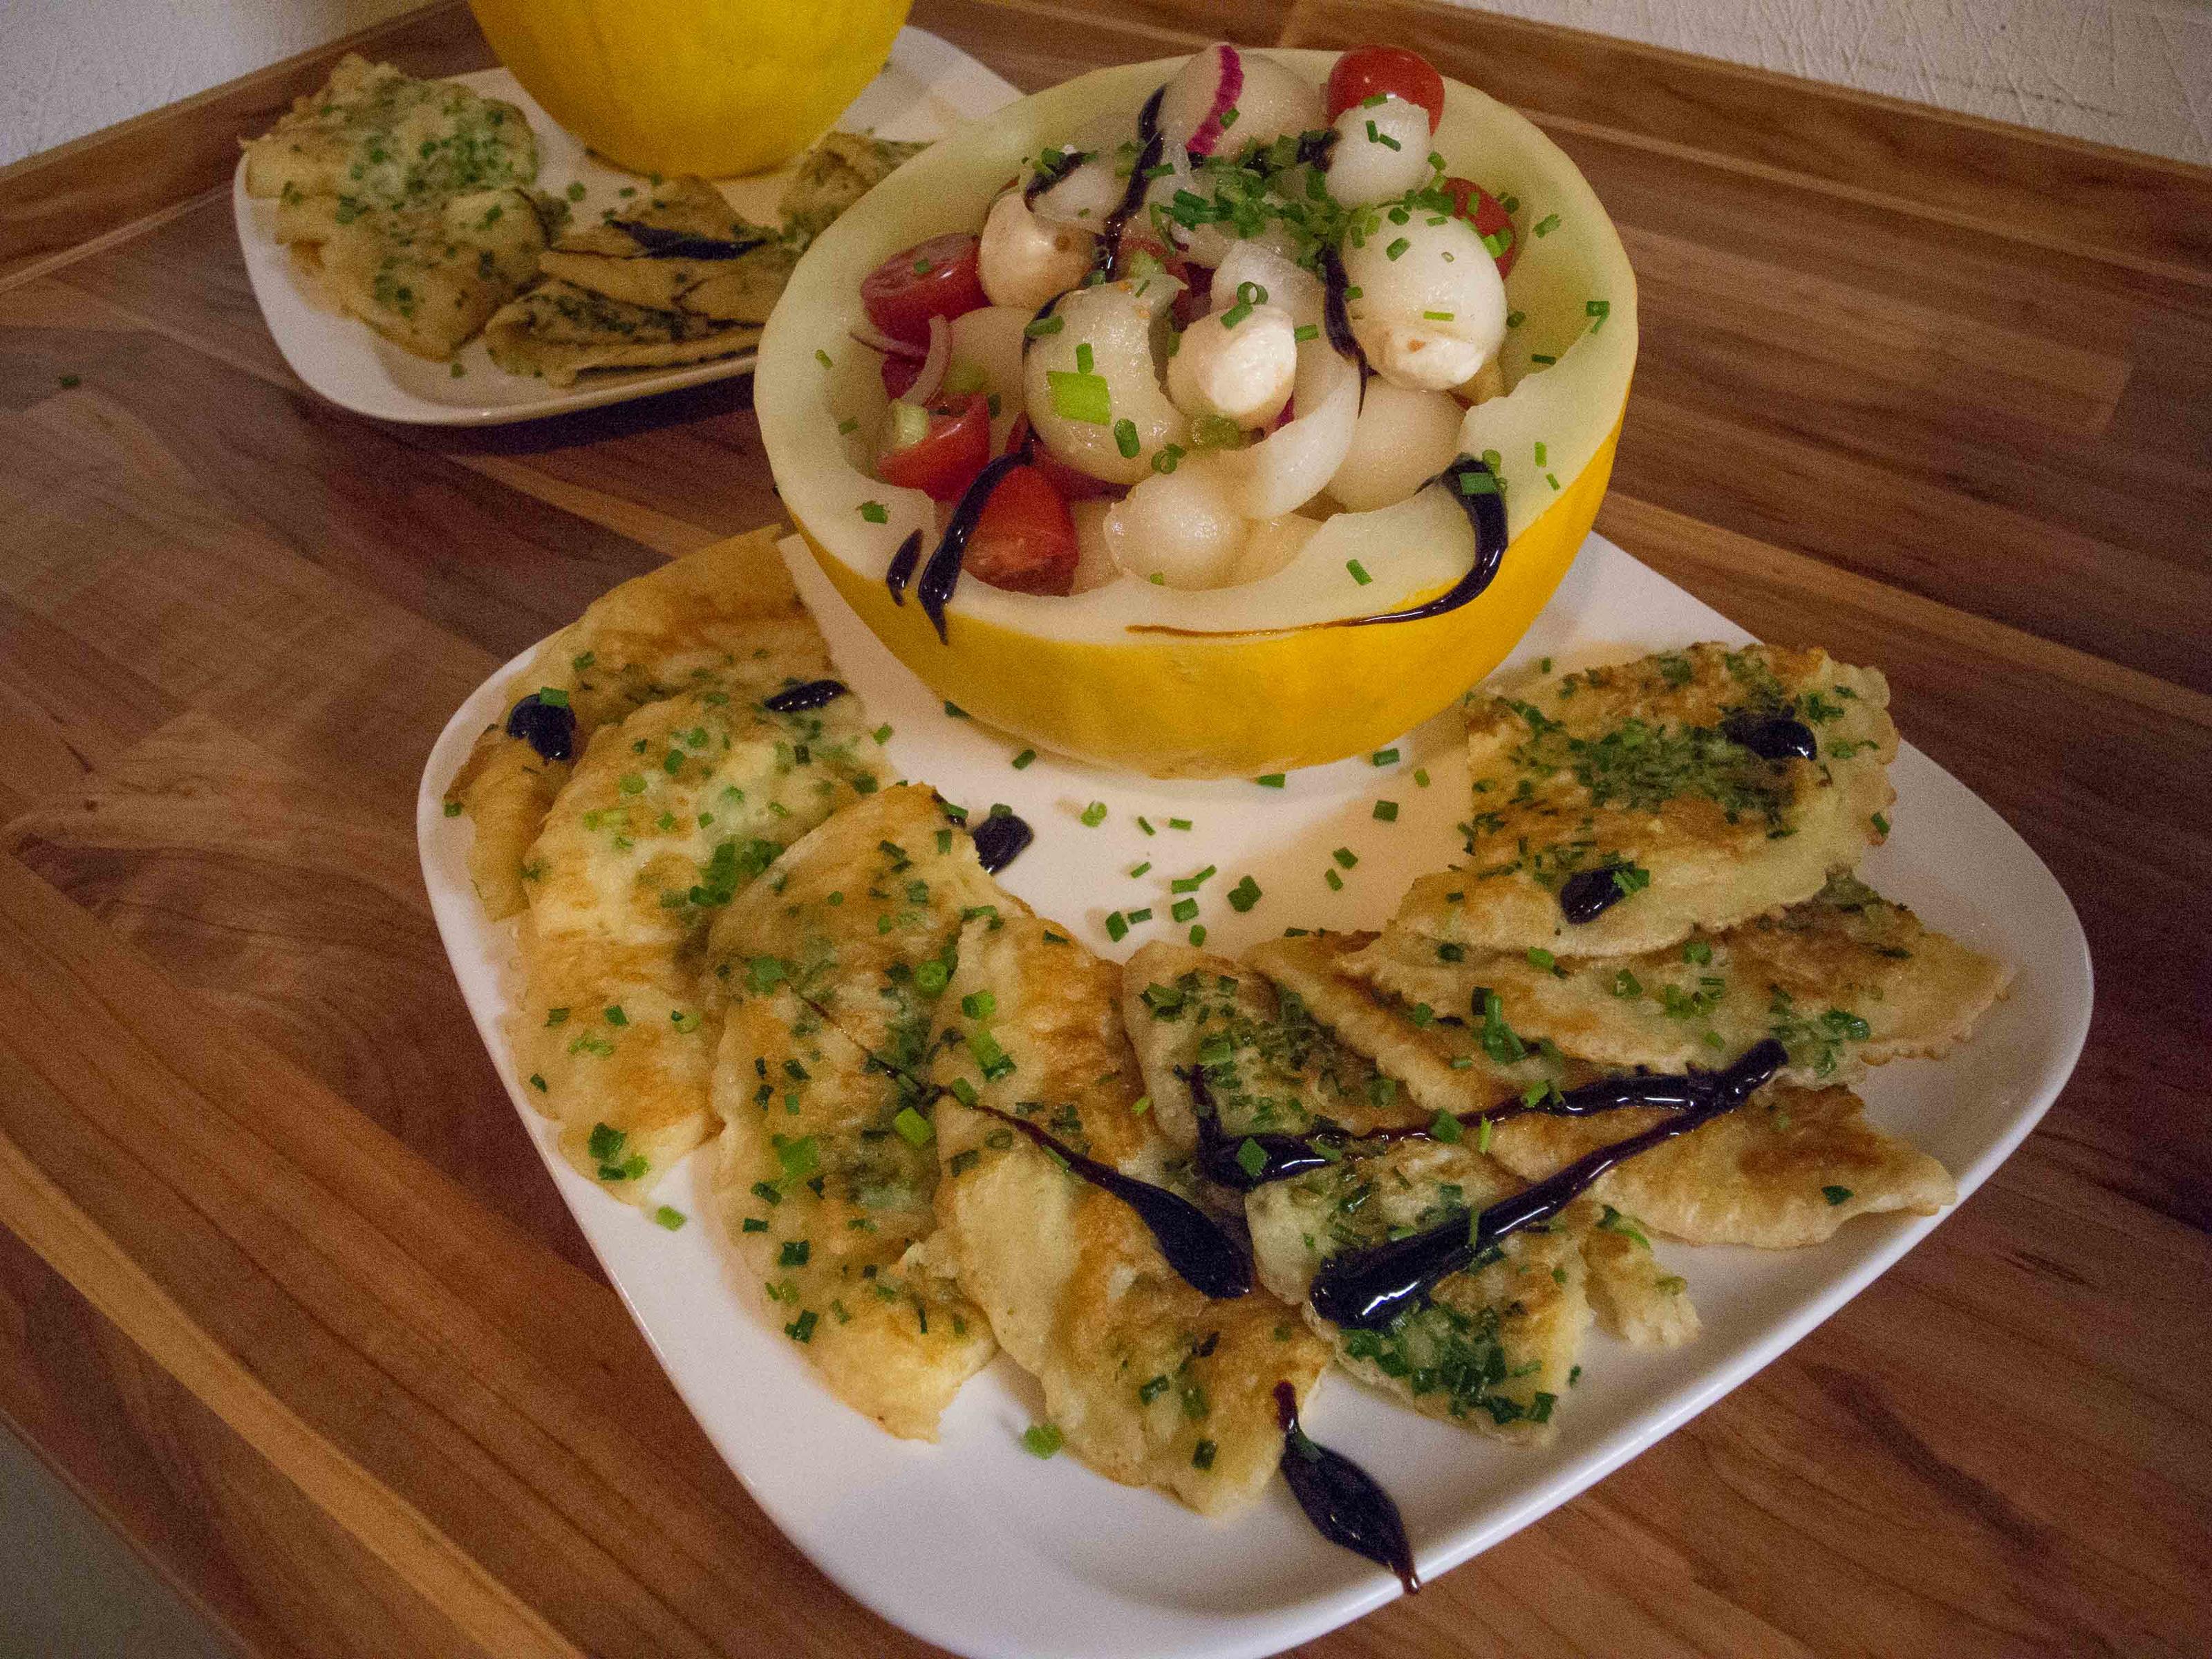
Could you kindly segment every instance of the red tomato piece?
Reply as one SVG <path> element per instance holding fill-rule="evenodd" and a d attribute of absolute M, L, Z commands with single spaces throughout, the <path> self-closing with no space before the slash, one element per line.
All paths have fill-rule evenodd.
<path fill-rule="evenodd" d="M 1454 198 L 1455 216 L 1467 219 L 1480 236 L 1496 239 L 1502 250 L 1493 255 L 1502 279 L 1510 275 L 1520 252 L 1518 233 L 1505 207 L 1494 197 L 1471 181 L 1458 178 L 1446 178 L 1440 186 Z"/>
<path fill-rule="evenodd" d="M 901 252 L 883 262 L 860 283 L 860 296 L 872 323 L 886 336 L 917 345 L 927 345 L 930 318 L 941 316 L 950 319 L 988 304 L 980 281 L 977 236 L 950 232 Z"/>
<path fill-rule="evenodd" d="M 1332 125 L 1344 111 L 1375 95 L 1396 96 L 1422 106 L 1427 111 L 1431 135 L 1438 129 L 1443 109 L 1443 87 L 1440 73 L 1418 53 L 1398 46 L 1367 46 L 1342 53 L 1331 72 L 1327 87 L 1327 113 Z"/>
<path fill-rule="evenodd" d="M 1120 495 L 1121 487 L 1085 472 L 1052 454 L 1040 441 L 1030 445 L 1032 462 L 1066 501 L 1073 501 Z M 1006 453 L 1016 453 L 1030 443 L 1030 429 L 1026 413 L 1018 415 L 1009 434 Z"/>
<path fill-rule="evenodd" d="M 981 394 L 971 394 L 954 404 L 934 406 L 928 410 L 928 427 L 924 435 L 915 442 L 879 453 L 875 474 L 885 483 L 921 489 L 939 503 L 957 501 L 989 459 L 990 420 L 987 398 Z"/>
<path fill-rule="evenodd" d="M 969 541 L 963 566 L 965 573 L 988 585 L 1010 591 L 1064 596 L 1070 592 L 1079 551 L 1068 505 L 1036 465 L 1014 467 L 1001 479 L 981 513 Z"/>

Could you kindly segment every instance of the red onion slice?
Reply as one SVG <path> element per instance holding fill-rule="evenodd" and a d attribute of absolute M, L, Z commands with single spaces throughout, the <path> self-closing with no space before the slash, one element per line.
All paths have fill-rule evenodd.
<path fill-rule="evenodd" d="M 912 384 L 901 396 L 902 401 L 925 407 L 935 400 L 950 365 L 950 325 L 942 315 L 933 315 L 929 320 L 929 343 L 923 363 Z"/>
<path fill-rule="evenodd" d="M 861 344 L 887 355 L 912 359 L 922 359 L 927 355 L 923 348 L 884 334 L 866 322 L 853 325 L 848 331 L 852 338 Z"/>

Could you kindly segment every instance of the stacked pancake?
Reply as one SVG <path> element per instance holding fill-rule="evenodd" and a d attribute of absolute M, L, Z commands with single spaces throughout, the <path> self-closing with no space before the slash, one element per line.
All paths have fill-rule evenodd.
<path fill-rule="evenodd" d="M 1893 1210 L 1931 1213 L 1955 1195 L 1936 1161 L 1868 1123 L 1849 1084 L 1870 1064 L 1944 1050 L 2004 989 L 2009 972 L 1876 895 L 1851 874 L 1865 848 L 1886 837 L 1895 738 L 1881 677 L 1808 651 L 1698 646 L 1617 667 L 1534 677 L 1468 699 L 1473 810 L 1462 865 L 1417 882 L 1382 935 L 1291 936 L 1254 949 L 1244 966 L 1160 945 L 1132 959 L 1126 1012 L 1163 1119 L 1188 1146 L 1230 1148 L 1250 1179 L 1217 1155 L 1209 1169 L 1242 1188 L 1262 1280 L 1333 1342 L 1340 1363 L 1424 1412 L 1506 1437 L 1541 1438 L 1577 1374 L 1582 1332 L 1591 1322 L 1633 1344 L 1674 1345 L 1698 1329 L 1684 1279 L 1660 1267 L 1650 1238 L 1780 1248 L 1819 1243 L 1852 1216 Z M 1613 1079 L 1676 1074 L 1692 1097 L 1725 1066 L 1763 1055 L 1772 1080 L 1702 1126 L 1617 1164 L 1549 1221 L 1495 1238 L 1387 1323 L 1342 1329 L 1308 1300 L 1317 1273 L 1416 1233 L 1474 1226 L 1485 1210 L 1605 1148 L 1658 1129 L 1679 1107 L 1591 1108 Z M 1322 1166 L 1275 1180 L 1269 1169 L 1285 1137 L 1325 1154 Z"/>

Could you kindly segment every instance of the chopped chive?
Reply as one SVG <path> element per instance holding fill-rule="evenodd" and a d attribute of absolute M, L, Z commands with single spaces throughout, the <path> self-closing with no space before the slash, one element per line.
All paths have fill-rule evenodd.
<path fill-rule="evenodd" d="M 1609 301 L 1594 299 L 1586 301 L 1585 313 L 1594 319 L 1591 325 L 1591 331 L 1594 334 L 1601 328 L 1609 313 Z"/>
<path fill-rule="evenodd" d="M 1872 815 L 1870 822 L 1879 835 L 1887 838 L 1890 832 L 1890 823 L 1885 814 L 1879 811 Z"/>
<path fill-rule="evenodd" d="M 1243 1141 L 1235 1155 L 1236 1160 L 1248 1176 L 1256 1177 L 1266 1166 L 1267 1155 L 1256 1141 L 1248 1138 Z"/>
<path fill-rule="evenodd" d="M 1534 234 L 1540 238 L 1547 236 L 1551 231 L 1558 227 L 1560 222 L 1559 215 L 1553 213 L 1539 221 L 1534 228 Z"/>
<path fill-rule="evenodd" d="M 1425 768 L 1415 769 L 1413 776 L 1417 787 L 1430 787 L 1431 780 Z"/>
<path fill-rule="evenodd" d="M 1282 773 L 1273 773 L 1255 777 L 1255 783 L 1261 787 L 1279 789 L 1286 787 L 1286 775 Z"/>
<path fill-rule="evenodd" d="M 971 718 L 966 712 L 952 702 L 947 701 L 943 705 L 945 714 L 950 718 L 965 720 Z"/>
<path fill-rule="evenodd" d="M 1094 372 L 1094 358 L 1093 349 L 1089 342 L 1078 343 L 1076 350 L 1076 361 L 1078 371 L 1082 374 L 1090 375 Z"/>
<path fill-rule="evenodd" d="M 1127 914 L 1127 920 L 1131 926 L 1151 921 L 1153 915 L 1153 910 L 1149 907 L 1131 909 Z"/>
<path fill-rule="evenodd" d="M 1506 321 L 1509 330 L 1519 328 L 1525 319 L 1525 313 L 1518 310 L 1510 311 Z"/>
<path fill-rule="evenodd" d="M 1457 1144 L 1462 1140 L 1463 1129 L 1458 1119 L 1448 1111 L 1439 1110 L 1431 1123 L 1431 1132 L 1434 1139 L 1446 1144 Z"/>
<path fill-rule="evenodd" d="M 1033 749 L 1025 749 L 1011 760 L 1012 768 L 1018 770 L 1025 769 L 1033 763 L 1036 757 L 1036 751 Z"/>
<path fill-rule="evenodd" d="M 1136 819 L 1136 823 L 1142 832 L 1149 836 L 1157 835 L 1157 831 L 1146 817 L 1140 815 Z"/>
<path fill-rule="evenodd" d="M 834 367 L 833 361 L 825 350 L 817 349 L 814 354 L 817 361 L 823 369 L 829 369 Z"/>
<path fill-rule="evenodd" d="M 1193 821 L 1178 817 L 1170 817 L 1168 821 L 1168 825 L 1170 829 L 1186 831 L 1194 829 Z"/>
<path fill-rule="evenodd" d="M 1231 908 L 1241 914 L 1249 912 L 1262 896 L 1262 890 L 1248 873 L 1228 893 L 1227 897 Z"/>
<path fill-rule="evenodd" d="M 1319 325 L 1310 324 L 1297 325 L 1294 330 L 1294 341 L 1297 343 L 1307 343 L 1317 338 L 1321 331 Z"/>
<path fill-rule="evenodd" d="M 1557 363 L 1557 357 L 1552 355 L 1531 353 L 1531 362 L 1537 364 L 1550 365 Z"/>
<path fill-rule="evenodd" d="M 1133 459 L 1139 455 L 1142 444 L 1133 421 L 1125 418 L 1115 422 L 1113 430 L 1117 450 L 1124 459 Z"/>
<path fill-rule="evenodd" d="M 460 816 L 464 809 L 462 802 L 457 800 L 448 800 L 443 804 L 444 817 L 455 817 Z"/>
<path fill-rule="evenodd" d="M 1346 561 L 1346 568 L 1357 585 L 1363 586 L 1368 585 L 1373 580 L 1358 558 Z"/>
<path fill-rule="evenodd" d="M 1399 811 L 1398 803 L 1386 799 L 1378 799 L 1374 805 L 1372 816 L 1375 820 L 1383 822 L 1395 822 L 1397 818 Z"/>
<path fill-rule="evenodd" d="M 1152 866 L 1152 861 L 1146 860 L 1133 867 L 1127 873 L 1131 878 L 1139 878 L 1149 872 Z"/>
<path fill-rule="evenodd" d="M 841 435 L 850 435 L 858 431 L 860 423 L 856 418 L 848 416 L 838 423 L 837 430 Z"/>
<path fill-rule="evenodd" d="M 1174 878 L 1170 884 L 1171 891 L 1177 894 L 1195 892 L 1217 872 L 1217 866 L 1210 865 L 1190 877 Z"/>
<path fill-rule="evenodd" d="M 1342 891 L 1344 884 L 1342 878 L 1337 870 L 1332 867 L 1323 869 L 1324 880 L 1332 890 Z"/>
<path fill-rule="evenodd" d="M 1024 333 L 1029 337 L 1041 337 L 1059 332 L 1065 327 L 1064 319 L 1053 315 L 1034 320 L 1025 325 Z"/>
<path fill-rule="evenodd" d="M 1104 821 L 1108 814 L 1108 809 L 1103 802 L 1094 800 L 1087 805 L 1079 816 L 1080 822 L 1086 827 L 1097 827 Z"/>
<path fill-rule="evenodd" d="M 1410 247 L 1409 240 L 1401 237 L 1395 240 L 1385 247 L 1386 258 L 1395 262 Z"/>
<path fill-rule="evenodd" d="M 1118 943 L 1127 937 L 1128 931 L 1128 922 L 1119 910 L 1109 913 L 1104 921 L 1105 929 L 1110 940 Z"/>
<path fill-rule="evenodd" d="M 1422 313 L 1424 319 L 1443 321 L 1454 320 L 1455 313 L 1449 311 L 1425 310 Z"/>
<path fill-rule="evenodd" d="M 901 1109 L 893 1120 L 893 1127 L 901 1138 L 916 1149 L 927 1146 L 934 1138 L 934 1130 L 931 1121 L 910 1105 Z"/>
<path fill-rule="evenodd" d="M 1198 900 L 1193 898 L 1186 898 L 1176 901 L 1171 907 L 1170 915 L 1172 920 L 1178 923 L 1188 923 L 1195 920 L 1200 908 Z"/>
<path fill-rule="evenodd" d="M 1022 1442 L 1024 1448 L 1030 1455 L 1041 1459 L 1048 1459 L 1054 1456 L 1063 1445 L 1063 1433 L 1057 1425 L 1048 1422 L 1032 1425 L 1023 1432 Z"/>
<path fill-rule="evenodd" d="M 1150 1095 L 1144 1095 L 1133 1103 L 1130 1109 L 1132 1115 L 1140 1116 L 1152 1110 L 1152 1102 Z"/>
<path fill-rule="evenodd" d="M 1855 1195 L 1852 1189 L 1837 1185 L 1828 1185 L 1822 1188 L 1823 1196 L 1831 1206 L 1839 1206 Z"/>
<path fill-rule="evenodd" d="M 1203 924 L 1192 926 L 1188 937 L 1188 942 L 1194 948 L 1203 946 L 1207 936 L 1207 930 Z"/>
<path fill-rule="evenodd" d="M 1348 870 L 1356 866 L 1359 860 L 1357 855 L 1347 848 L 1340 847 L 1333 851 L 1332 857 L 1340 866 Z"/>
<path fill-rule="evenodd" d="M 860 514 L 866 522 L 879 525 L 888 523 L 888 510 L 882 503 L 871 500 L 861 504 L 859 508 Z"/>

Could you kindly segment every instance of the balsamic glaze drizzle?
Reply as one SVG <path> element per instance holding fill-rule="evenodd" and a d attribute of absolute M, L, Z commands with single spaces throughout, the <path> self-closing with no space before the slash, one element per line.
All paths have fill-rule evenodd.
<path fill-rule="evenodd" d="M 839 697 L 848 695 L 849 689 L 841 681 L 825 678 L 793 686 L 764 699 L 763 706 L 770 712 L 781 714 L 796 714 L 821 708 Z"/>
<path fill-rule="evenodd" d="M 1465 1210 L 1425 1231 L 1346 1253 L 1324 1264 L 1309 1290 L 1309 1304 L 1323 1318 L 1343 1328 L 1382 1330 L 1425 1302 L 1438 1281 L 1472 1265 L 1477 1256 L 1516 1231 L 1552 1218 L 1617 1165 L 1741 1106 L 1788 1060 L 1781 1042 L 1769 1037 L 1755 1044 L 1728 1068 L 1717 1073 L 1692 1072 L 1675 1082 L 1697 1097 L 1670 1119 L 1585 1156 L 1544 1179 L 1470 1216 Z M 1612 1086 L 1645 1082 L 1644 1079 L 1614 1079 Z"/>
<path fill-rule="evenodd" d="M 1811 760 L 1818 759 L 1817 738 L 1808 726 L 1786 714 L 1762 715 L 1741 709 L 1723 721 L 1722 730 L 1724 736 L 1769 762 L 1781 762 L 1794 757 Z"/>
<path fill-rule="evenodd" d="M 1347 281 L 1338 250 L 1325 242 L 1320 251 L 1318 261 L 1324 288 L 1324 326 L 1330 345 L 1340 354 L 1351 358 L 1364 376 L 1371 372 L 1349 323 L 1346 304 Z"/>
<path fill-rule="evenodd" d="M 1581 924 L 1592 921 L 1626 895 L 1616 878 L 1616 872 L 1626 866 L 1612 864 L 1576 873 L 1562 884 L 1557 897 L 1563 915 L 1570 923 Z"/>
<path fill-rule="evenodd" d="M 1146 176 L 1164 155 L 1165 140 L 1158 126 L 1158 116 L 1165 88 L 1164 82 L 1141 106 L 1137 121 L 1137 137 L 1139 149 L 1121 200 L 1102 225 L 1092 270 L 1110 281 L 1119 276 L 1121 262 L 1121 239 L 1127 222 L 1143 204 L 1151 179 Z"/>
<path fill-rule="evenodd" d="M 1068 148 L 1041 156 L 1038 167 L 1023 189 L 1024 205 L 1033 206 L 1038 197 L 1062 181 L 1079 166 L 1090 158 L 1090 153 Z"/>
<path fill-rule="evenodd" d="M 647 258 L 679 258 L 706 261 L 732 260 L 767 245 L 769 239 L 730 240 L 681 232 L 629 219 L 613 219 L 606 222 L 611 227 L 621 230 L 640 244 Z"/>
<path fill-rule="evenodd" d="M 994 876 L 1012 862 L 1034 841 L 1034 830 L 1025 820 L 1008 811 L 988 817 L 971 835 L 982 870 Z"/>
<path fill-rule="evenodd" d="M 1200 1208 L 1170 1190 L 1127 1176 L 1105 1164 L 1074 1152 L 1041 1128 L 1016 1115 L 979 1103 L 971 1108 L 1010 1125 L 1063 1162 L 1070 1171 L 1127 1204 L 1150 1231 L 1169 1265 L 1199 1292 L 1212 1299 L 1234 1299 L 1249 1294 L 1253 1285 L 1252 1261 L 1237 1240 Z"/>
<path fill-rule="evenodd" d="M 574 759 L 577 726 L 574 710 L 565 704 L 545 703 L 536 692 L 520 699 L 510 712 L 504 728 L 507 734 L 526 742 L 544 760 L 563 763 Z"/>
<path fill-rule="evenodd" d="M 1486 462 L 1462 453 L 1428 483 L 1443 486 L 1468 518 L 1476 540 L 1475 556 L 1469 570 L 1443 593 L 1423 604 L 1395 611 L 1340 619 L 1327 626 L 1360 626 L 1418 620 L 1445 614 L 1478 598 L 1496 578 L 1510 540 L 1502 489 Z M 1463 481 L 1478 475 L 1487 483 L 1470 493 Z"/>
<path fill-rule="evenodd" d="M 958 581 L 968 543 L 996 487 L 1016 468 L 1029 462 L 1026 447 L 990 460 L 960 497 L 951 515 L 943 536 L 931 554 L 915 587 L 920 605 L 936 629 L 941 642 L 949 643 L 945 611 Z"/>
<path fill-rule="evenodd" d="M 908 533 L 894 554 L 887 568 L 884 579 L 889 593 L 896 605 L 903 605 L 905 591 L 919 562 L 922 544 L 922 532 L 916 530 Z"/>
<path fill-rule="evenodd" d="M 1378 1482 L 1348 1458 L 1310 1439 L 1298 1423 L 1295 1389 L 1287 1381 L 1276 1382 L 1273 1393 L 1285 1443 L 1280 1468 L 1303 1511 L 1323 1537 L 1392 1571 L 1409 1595 L 1420 1589 L 1411 1550 L 1397 1507 Z"/>

